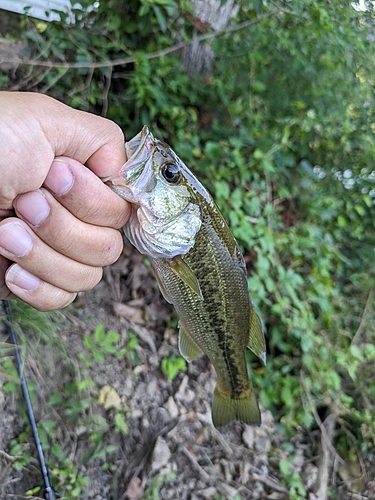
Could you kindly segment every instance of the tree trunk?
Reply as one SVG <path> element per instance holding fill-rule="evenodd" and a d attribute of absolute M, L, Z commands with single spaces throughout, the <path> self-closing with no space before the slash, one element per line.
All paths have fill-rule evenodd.
<path fill-rule="evenodd" d="M 197 38 L 200 34 L 211 30 L 215 33 L 219 33 L 225 30 L 231 18 L 235 16 L 238 11 L 238 5 L 236 5 L 236 0 L 227 0 L 224 4 L 222 0 L 194 0 L 192 5 L 194 16 L 194 23 L 195 31 L 193 36 L 194 42 L 183 50 L 183 63 L 185 68 L 189 74 L 198 73 L 206 76 L 211 73 L 214 56 L 210 41 L 199 42 Z"/>

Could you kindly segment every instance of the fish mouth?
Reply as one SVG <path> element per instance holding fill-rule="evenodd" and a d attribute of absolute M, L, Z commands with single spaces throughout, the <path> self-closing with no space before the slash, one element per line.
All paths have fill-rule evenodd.
<path fill-rule="evenodd" d="M 127 162 L 131 161 L 135 157 L 139 154 L 140 150 L 144 147 L 149 136 L 153 137 L 149 130 L 145 124 L 140 132 L 129 141 L 125 143 L 125 149 L 128 160 Z M 126 163 L 124 166 L 125 167 Z"/>
<path fill-rule="evenodd" d="M 125 149 L 127 160 L 116 176 L 112 176 L 102 179 L 111 189 L 127 200 L 134 203 L 138 198 L 137 194 L 142 190 L 142 186 L 138 186 L 141 177 L 147 162 L 149 161 L 153 151 L 155 140 L 152 134 L 149 130 L 147 126 L 144 126 L 141 131 L 128 142 L 125 143 Z"/>

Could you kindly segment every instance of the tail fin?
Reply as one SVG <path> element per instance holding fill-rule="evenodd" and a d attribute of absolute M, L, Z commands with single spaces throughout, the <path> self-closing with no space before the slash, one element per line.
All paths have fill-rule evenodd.
<path fill-rule="evenodd" d="M 253 391 L 251 386 L 242 393 L 239 397 L 235 398 L 231 397 L 231 395 L 223 392 L 216 386 L 214 393 L 212 407 L 212 419 L 215 427 L 223 426 L 235 420 L 252 425 L 260 425 L 261 421 L 260 411 Z"/>

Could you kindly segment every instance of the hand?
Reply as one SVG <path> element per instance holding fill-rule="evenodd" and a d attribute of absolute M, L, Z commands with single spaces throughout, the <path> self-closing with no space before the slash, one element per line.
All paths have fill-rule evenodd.
<path fill-rule="evenodd" d="M 118 230 L 125 224 L 129 216 L 129 204 L 109 189 L 99 178 L 115 175 L 126 161 L 123 135 L 119 127 L 109 120 L 73 109 L 47 96 L 32 93 L 0 92 L 0 299 L 18 297 L 39 310 L 50 310 L 64 307 L 74 300 L 76 292 L 92 288 L 101 280 L 103 266 L 113 263 L 120 255 L 122 248 L 122 238 Z"/>

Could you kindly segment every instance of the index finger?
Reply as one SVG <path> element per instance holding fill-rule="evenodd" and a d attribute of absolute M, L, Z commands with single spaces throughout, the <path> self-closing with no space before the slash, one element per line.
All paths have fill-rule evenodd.
<path fill-rule="evenodd" d="M 125 163 L 126 159 L 124 144 L 124 136 L 119 126 L 110 120 L 90 113 L 74 109 L 57 100 L 45 95 L 31 92 L 0 92 L 2 112 L 9 115 L 15 121 L 18 127 L 23 126 L 22 131 L 27 131 L 29 136 L 35 132 L 35 138 L 40 138 L 39 130 L 42 130 L 46 140 L 43 144 L 44 149 L 48 148 L 56 156 L 66 156 L 74 158 L 81 163 L 86 165 L 102 178 L 113 174 L 113 168 L 119 168 Z M 41 143 L 37 148 L 29 148 L 32 159 L 24 159 L 28 166 L 40 161 Z M 24 143 L 29 146 L 27 135 Z M 31 128 L 29 121 L 33 120 Z"/>

